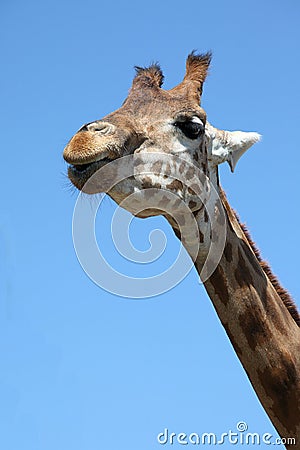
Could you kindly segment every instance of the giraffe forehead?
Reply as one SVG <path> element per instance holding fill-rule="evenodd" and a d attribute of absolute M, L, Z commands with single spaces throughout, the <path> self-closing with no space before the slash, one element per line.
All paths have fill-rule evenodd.
<path fill-rule="evenodd" d="M 146 120 L 150 122 L 156 121 L 168 117 L 176 118 L 180 114 L 188 116 L 199 115 L 200 119 L 205 119 L 205 112 L 197 103 L 188 99 L 187 97 L 175 95 L 174 93 L 160 89 L 159 91 L 151 92 L 140 92 L 137 94 L 129 96 L 125 101 L 122 107 L 118 111 L 117 109 L 118 114 L 125 115 L 128 117 L 132 117 L 136 120 Z"/>

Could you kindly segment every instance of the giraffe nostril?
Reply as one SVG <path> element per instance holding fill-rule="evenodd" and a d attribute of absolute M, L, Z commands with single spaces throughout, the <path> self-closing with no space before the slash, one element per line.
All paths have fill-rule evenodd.
<path fill-rule="evenodd" d="M 82 132 L 87 131 L 94 133 L 101 133 L 102 135 L 106 135 L 110 134 L 114 131 L 115 127 L 111 124 L 106 122 L 96 121 L 97 122 L 93 122 L 86 124 L 80 128 L 78 132 Z"/>
<path fill-rule="evenodd" d="M 81 127 L 78 131 L 79 134 L 79 132 L 88 131 L 88 125 L 85 125 Z"/>
<path fill-rule="evenodd" d="M 104 122 L 98 121 L 100 122 L 95 122 L 88 125 L 87 128 L 88 131 L 93 132 L 101 133 L 102 135 L 106 135 L 110 134 L 114 131 L 114 127 L 112 124 Z"/>

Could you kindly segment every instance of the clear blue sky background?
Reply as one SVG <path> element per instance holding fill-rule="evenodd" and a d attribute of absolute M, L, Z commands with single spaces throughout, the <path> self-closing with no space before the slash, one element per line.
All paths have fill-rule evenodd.
<path fill-rule="evenodd" d="M 300 6 L 297 0 L 183 2 L 179 1 L 124 2 L 78 1 L 12 1 L 1 1 L 0 11 L 1 61 L 0 81 L 1 97 L 1 169 L 2 191 L 0 210 L 0 348 L 0 448 L 4 450 L 133 450 L 162 448 L 156 442 L 156 435 L 166 427 L 173 432 L 224 432 L 235 429 L 235 423 L 244 419 L 252 432 L 274 432 L 252 389 L 203 288 L 193 270 L 175 289 L 147 301 L 124 299 L 105 292 L 91 282 L 78 263 L 72 244 L 71 223 L 76 196 L 68 190 L 62 151 L 69 138 L 83 124 L 101 117 L 120 106 L 130 87 L 134 65 L 143 65 L 158 60 L 164 69 L 167 89 L 179 82 L 183 75 L 186 55 L 193 49 L 214 51 L 211 72 L 204 89 L 203 105 L 211 122 L 221 128 L 259 131 L 263 136 L 262 143 L 255 146 L 241 160 L 234 175 L 225 166 L 221 171 L 221 180 L 232 204 L 247 223 L 260 248 L 286 287 L 299 299 L 299 210 L 298 206 L 299 152 L 299 78 Z M 101 208 L 97 222 L 99 241 L 119 271 L 128 267 L 112 249 L 108 221 L 115 207 L 108 199 Z M 179 246 L 167 224 L 160 219 L 136 220 L 134 238 L 141 249 L 147 248 L 149 231 L 160 225 L 167 235 L 169 253 Z M 155 267 L 160 270 L 159 259 Z"/>

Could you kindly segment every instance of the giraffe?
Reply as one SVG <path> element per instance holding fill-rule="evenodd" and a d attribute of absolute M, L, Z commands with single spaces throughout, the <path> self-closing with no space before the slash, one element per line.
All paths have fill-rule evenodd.
<path fill-rule="evenodd" d="M 210 222 L 211 216 L 224 228 L 226 237 L 220 258 L 203 279 L 205 288 L 234 349 L 264 409 L 281 437 L 296 438 L 295 450 L 300 448 L 300 317 L 291 296 L 280 284 L 268 265 L 261 257 L 248 231 L 229 204 L 219 182 L 218 165 L 226 161 L 233 172 L 239 159 L 259 138 L 258 133 L 220 130 L 209 123 L 201 104 L 202 91 L 211 60 L 211 53 L 197 54 L 193 51 L 186 60 L 186 71 L 182 82 L 170 90 L 162 89 L 163 75 L 158 63 L 145 68 L 138 67 L 129 93 L 122 106 L 102 119 L 84 125 L 71 139 L 64 150 L 64 159 L 69 164 L 68 175 L 74 186 L 83 191 L 99 170 L 127 156 L 135 155 L 137 166 L 145 168 L 108 189 L 103 179 L 94 183 L 88 193 L 105 192 L 119 204 L 141 218 L 162 214 L 168 220 L 175 233 L 190 254 L 197 247 L 194 263 L 198 274 L 202 274 L 212 240 L 218 239 Z M 214 203 L 209 217 L 207 211 L 208 203 L 200 195 L 205 186 L 205 181 L 200 187 L 196 180 L 203 175 L 209 183 L 208 191 L 216 190 L 221 207 Z M 172 194 L 172 200 L 166 196 L 165 204 L 160 204 L 162 196 L 156 203 L 155 190 Z M 197 233 L 189 231 L 188 213 L 186 207 L 197 224 Z M 139 207 L 133 202 L 125 204 L 132 193 Z M 174 220 L 171 213 L 176 210 L 179 219 Z M 184 203 L 185 208 L 178 207 L 178 202 Z M 107 178 L 113 175 L 107 169 Z M 220 207 L 225 214 L 220 215 Z"/>

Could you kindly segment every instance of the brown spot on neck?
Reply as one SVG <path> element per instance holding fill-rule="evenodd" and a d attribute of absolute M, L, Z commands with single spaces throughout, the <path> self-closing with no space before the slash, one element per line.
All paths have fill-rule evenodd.
<path fill-rule="evenodd" d="M 180 181 L 176 179 L 175 178 L 172 182 L 166 185 L 166 188 L 172 190 L 178 190 L 182 191 L 183 189 L 183 183 Z"/>
<path fill-rule="evenodd" d="M 240 287 L 243 287 L 253 285 L 253 279 L 250 272 L 249 267 L 247 267 L 247 265 L 243 255 L 239 247 L 238 252 L 238 263 L 236 268 L 234 272 L 235 278 Z"/>
<path fill-rule="evenodd" d="M 249 347 L 254 351 L 255 351 L 257 344 L 262 345 L 268 341 L 270 335 L 265 326 L 265 321 L 263 317 L 263 311 L 259 308 L 254 305 L 251 305 L 244 314 L 240 315 L 238 319 L 241 327 L 247 340 Z"/>
<path fill-rule="evenodd" d="M 233 259 L 232 252 L 232 244 L 228 242 L 227 241 L 224 249 L 224 255 L 227 262 L 231 263 Z"/>
<path fill-rule="evenodd" d="M 229 292 L 228 290 L 226 276 L 224 272 L 222 267 L 219 265 L 209 279 L 214 289 L 215 293 L 224 304 L 227 304 L 229 300 Z"/>
<path fill-rule="evenodd" d="M 161 161 L 157 161 L 152 165 L 151 169 L 151 173 L 152 172 L 156 174 L 160 174 L 161 172 L 162 167 L 162 163 Z"/>
<path fill-rule="evenodd" d="M 186 164 L 185 162 L 181 162 L 180 166 L 179 167 L 179 173 L 182 174 L 186 169 Z"/>
<path fill-rule="evenodd" d="M 197 205 L 197 203 L 192 200 L 190 200 L 188 205 L 190 209 L 192 209 L 196 207 Z"/>

